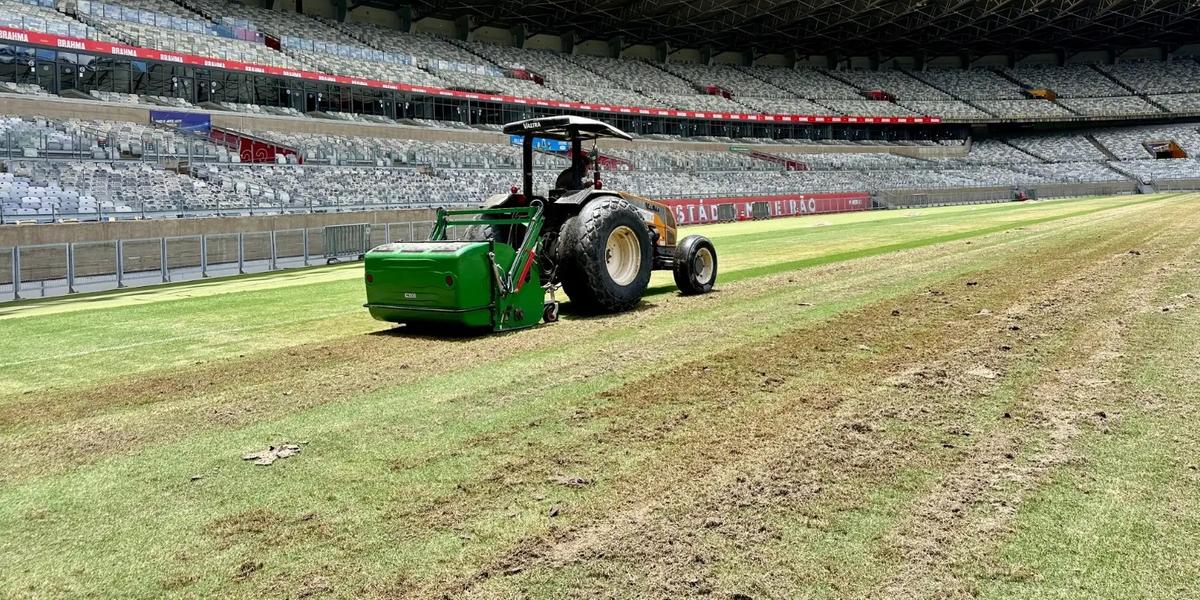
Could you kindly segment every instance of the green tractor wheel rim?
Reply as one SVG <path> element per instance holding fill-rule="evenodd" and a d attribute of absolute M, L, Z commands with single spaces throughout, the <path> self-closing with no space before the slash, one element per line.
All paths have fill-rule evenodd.
<path fill-rule="evenodd" d="M 606 242 L 605 257 L 606 266 L 610 276 L 615 283 L 622 286 L 627 286 L 635 280 L 640 271 L 641 266 L 642 254 L 638 238 L 634 231 L 627 226 L 622 225 L 613 229 Z"/>

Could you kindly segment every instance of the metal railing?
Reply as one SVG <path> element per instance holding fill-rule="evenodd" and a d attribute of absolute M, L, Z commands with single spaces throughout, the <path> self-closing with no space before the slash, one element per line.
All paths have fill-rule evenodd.
<path fill-rule="evenodd" d="M 31 245 L 0 248 L 0 302 L 74 294 L 243 274 L 267 272 L 327 264 L 325 227 L 313 228 L 67 243 Z M 414 221 L 371 225 L 369 245 L 427 239 L 434 221 Z"/>

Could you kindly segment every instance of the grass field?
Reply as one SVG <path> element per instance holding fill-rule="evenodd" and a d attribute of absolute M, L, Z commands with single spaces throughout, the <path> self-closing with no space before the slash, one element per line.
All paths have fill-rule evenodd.
<path fill-rule="evenodd" d="M 417 336 L 367 318 L 359 266 L 352 265 L 0 306 L 0 597 L 738 598 L 1188 598 L 1200 585 L 1200 220 L 1193 218 L 1200 196 L 1175 194 L 836 215 L 704 227 L 721 254 L 719 290 L 703 297 L 679 297 L 667 277 L 656 276 L 642 309 L 618 317 L 576 318 L 518 333 L 473 338 Z M 282 443 L 301 443 L 301 454 L 262 468 L 241 460 L 242 454 Z"/>

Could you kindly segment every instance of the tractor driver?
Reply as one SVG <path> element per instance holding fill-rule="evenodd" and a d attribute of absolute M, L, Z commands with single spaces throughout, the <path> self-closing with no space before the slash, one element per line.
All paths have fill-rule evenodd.
<path fill-rule="evenodd" d="M 594 166 L 594 158 L 589 155 L 585 155 L 579 163 L 579 169 L 573 164 L 562 171 L 556 180 L 554 188 L 569 191 L 575 191 L 585 189 L 595 184 L 589 174 Z"/>

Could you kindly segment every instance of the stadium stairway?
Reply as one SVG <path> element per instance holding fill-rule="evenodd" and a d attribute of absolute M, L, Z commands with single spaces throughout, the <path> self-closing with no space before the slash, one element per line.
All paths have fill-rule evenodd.
<path fill-rule="evenodd" d="M 1012 143 L 1007 140 L 999 140 L 1004 144 L 1022 153 L 1032 157 L 1043 163 L 1048 163 L 1053 162 L 1045 157 L 1037 154 L 1027 149 L 1021 147 Z"/>
<path fill-rule="evenodd" d="M 1088 141 L 1098 150 L 1110 160 L 1117 161 L 1121 159 L 1096 138 L 1094 134 L 1087 134 L 1083 137 Z"/>
<path fill-rule="evenodd" d="M 1128 85 L 1104 69 L 1100 69 L 1097 65 L 1093 64 L 1090 67 L 1115 84 L 1128 91 L 1130 95 L 1137 97 L 1164 113 L 1168 113 L 1172 112 L 1169 108 L 1152 99 L 1138 90 Z"/>
<path fill-rule="evenodd" d="M 986 115 L 996 116 L 994 113 L 986 109 L 967 97 L 962 96 L 948 88 L 944 88 L 925 78 L 920 76 L 919 72 L 915 72 L 904 69 L 901 71 L 926 85 L 944 93 L 950 97 L 961 102 Z"/>

